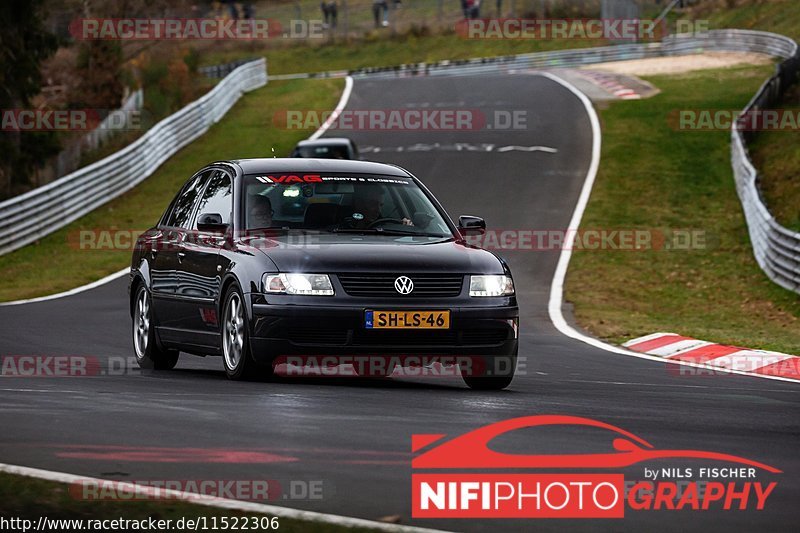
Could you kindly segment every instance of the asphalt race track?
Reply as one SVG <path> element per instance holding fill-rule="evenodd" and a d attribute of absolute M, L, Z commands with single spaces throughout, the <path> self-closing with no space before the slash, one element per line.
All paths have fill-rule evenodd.
<path fill-rule="evenodd" d="M 323 499 L 278 499 L 274 504 L 367 519 L 401 515 L 401 523 L 451 530 L 571 530 L 797 531 L 800 460 L 798 456 L 800 390 L 796 384 L 736 375 L 705 377 L 678 376 L 661 363 L 606 352 L 560 335 L 546 313 L 549 289 L 559 252 L 514 251 L 503 253 L 513 268 L 521 310 L 521 372 L 506 392 L 473 392 L 458 378 L 375 379 L 315 378 L 243 383 L 226 381 L 220 359 L 183 355 L 175 371 L 148 373 L 110 370 L 110 362 L 133 356 L 127 300 L 127 277 L 67 298 L 0 308 L 0 355 L 76 355 L 97 357 L 107 376 L 0 379 L 0 462 L 84 475 L 128 480 L 267 479 L 323 482 Z M 597 419 L 626 429 L 662 449 L 698 449 L 732 454 L 767 463 L 783 471 L 764 511 L 630 511 L 622 521 L 546 520 L 531 522 L 504 520 L 411 520 L 410 439 L 413 433 L 460 434 L 492 422 L 534 414 L 565 414 Z M 404 166 L 424 180 L 453 216 L 472 214 L 485 217 L 490 229 L 562 229 L 567 226 L 590 164 L 592 141 L 589 119 L 579 98 L 554 81 L 532 73 L 492 77 L 444 77 L 356 82 L 347 109 L 478 108 L 491 117 L 494 110 L 527 110 L 527 128 L 518 130 L 345 132 L 361 146 L 380 147 L 364 156 Z M 498 450 L 519 453 L 584 453 L 611 450 L 606 433 L 521 430 L 500 439 Z M 702 460 L 656 462 L 657 466 L 723 466 Z M 553 151 L 497 150 L 505 146 L 546 146 Z M 625 470 L 627 479 L 642 479 L 642 464 Z"/>

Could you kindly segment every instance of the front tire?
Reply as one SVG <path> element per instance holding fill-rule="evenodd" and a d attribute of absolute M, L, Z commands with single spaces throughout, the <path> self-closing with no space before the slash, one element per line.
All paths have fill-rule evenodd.
<path fill-rule="evenodd" d="M 227 377 L 232 380 L 245 380 L 257 377 L 259 369 L 251 354 L 247 316 L 243 296 L 236 286 L 232 286 L 225 295 L 223 310 L 223 319 L 221 323 L 221 334 L 223 363 Z"/>
<path fill-rule="evenodd" d="M 503 361 L 505 364 L 503 369 L 499 368 L 497 359 L 493 357 L 478 357 L 473 359 L 473 362 L 477 361 L 478 364 L 473 364 L 466 366 L 461 365 L 461 370 L 462 378 L 469 388 L 475 390 L 501 390 L 507 388 L 514 378 L 517 360 L 517 354 L 510 355 L 508 361 Z"/>
<path fill-rule="evenodd" d="M 144 369 L 169 370 L 175 367 L 179 358 L 179 352 L 175 350 L 167 350 L 158 346 L 152 317 L 153 315 L 150 295 L 145 285 L 139 285 L 134 302 L 133 321 L 133 343 L 137 364 Z"/>

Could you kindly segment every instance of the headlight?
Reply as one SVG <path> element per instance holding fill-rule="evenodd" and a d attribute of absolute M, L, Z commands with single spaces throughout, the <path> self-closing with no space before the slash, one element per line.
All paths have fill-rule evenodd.
<path fill-rule="evenodd" d="M 474 275 L 470 277 L 470 297 L 477 297 L 508 296 L 514 295 L 514 289 L 513 282 L 510 276 L 502 275 Z"/>
<path fill-rule="evenodd" d="M 327 296 L 335 295 L 329 276 L 325 274 L 310 274 L 290 273 L 270 274 L 268 273 L 263 275 L 262 281 L 264 293 L 275 294 Z"/>

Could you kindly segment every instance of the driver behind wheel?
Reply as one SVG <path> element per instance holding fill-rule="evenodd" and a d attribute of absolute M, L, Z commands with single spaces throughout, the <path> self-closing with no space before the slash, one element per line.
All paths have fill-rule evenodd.
<path fill-rule="evenodd" d="M 367 186 L 363 185 L 355 188 L 353 195 L 353 212 L 347 221 L 348 225 L 353 228 L 369 228 L 377 221 L 385 218 L 382 214 L 382 208 L 384 204 L 384 198 L 385 192 L 383 187 L 377 186 Z M 411 220 L 407 218 L 402 218 L 402 224 L 412 226 L 413 224 Z"/>

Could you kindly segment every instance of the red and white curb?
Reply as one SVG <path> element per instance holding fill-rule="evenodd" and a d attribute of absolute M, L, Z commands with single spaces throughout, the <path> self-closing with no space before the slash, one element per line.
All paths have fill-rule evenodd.
<path fill-rule="evenodd" d="M 800 381 L 800 357 L 773 351 L 757 350 L 717 344 L 671 333 L 660 332 L 634 339 L 622 344 L 629 350 L 660 357 L 671 361 L 689 363 L 707 368 L 726 370 L 765 376 L 773 376 Z"/>
<path fill-rule="evenodd" d="M 616 97 L 622 99 L 641 99 L 642 95 L 626 85 L 622 84 L 619 76 L 597 71 L 588 70 L 586 71 L 579 71 L 580 75 Z"/>

